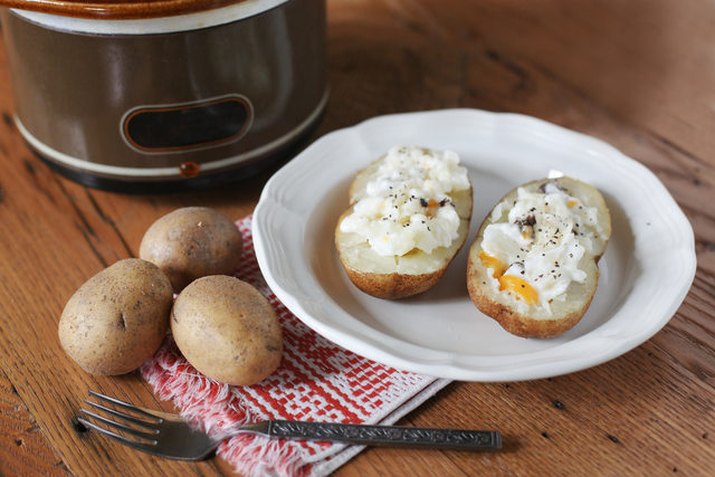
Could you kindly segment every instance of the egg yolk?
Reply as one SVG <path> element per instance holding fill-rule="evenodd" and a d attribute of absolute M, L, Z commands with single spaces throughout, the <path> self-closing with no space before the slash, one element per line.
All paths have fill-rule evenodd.
<path fill-rule="evenodd" d="M 501 291 L 507 290 L 510 291 L 523 299 L 526 304 L 533 305 L 538 302 L 538 292 L 527 282 L 523 279 L 519 277 L 511 275 L 503 275 L 498 278 Z"/>
<path fill-rule="evenodd" d="M 568 208 L 572 208 L 577 205 L 578 202 L 577 201 L 573 199 L 568 199 L 570 200 L 567 200 L 566 204 Z"/>
<path fill-rule="evenodd" d="M 482 250 L 479 253 L 479 257 L 483 265 L 487 268 L 491 268 L 493 271 L 493 276 L 495 279 L 501 276 L 504 272 L 506 268 L 504 264 L 501 261 Z"/>

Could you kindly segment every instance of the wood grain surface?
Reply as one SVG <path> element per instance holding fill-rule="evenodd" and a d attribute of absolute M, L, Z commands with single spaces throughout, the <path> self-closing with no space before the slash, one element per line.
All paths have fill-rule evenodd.
<path fill-rule="evenodd" d="M 558 378 L 505 384 L 453 383 L 401 422 L 406 425 L 498 428 L 505 434 L 506 450 L 494 454 L 380 449 L 367 450 L 337 471 L 337 476 L 396 475 L 711 475 L 715 465 L 715 133 L 715 3 L 692 0 L 573 1 L 569 0 L 330 0 L 328 11 L 329 77 L 333 95 L 317 136 L 379 114 L 451 107 L 468 107 L 526 113 L 602 138 L 654 170 L 686 213 L 695 231 L 698 266 L 695 282 L 683 305 L 665 328 L 645 344 L 619 358 L 591 369 Z M 79 427 L 72 419 L 88 388 L 169 410 L 170 404 L 158 402 L 137 374 L 116 378 L 93 377 L 82 371 L 61 352 L 55 328 L 66 299 L 89 277 L 118 259 L 136 255 L 142 234 L 157 217 L 183 205 L 208 205 L 238 218 L 251 212 L 270 171 L 238 185 L 193 194 L 130 196 L 88 189 L 55 175 L 27 149 L 14 125 L 12 98 L 4 49 L 0 49 L 0 378 L 0 475 L 232 475 L 229 466 L 219 458 L 195 464 L 157 459 L 107 441 Z"/>

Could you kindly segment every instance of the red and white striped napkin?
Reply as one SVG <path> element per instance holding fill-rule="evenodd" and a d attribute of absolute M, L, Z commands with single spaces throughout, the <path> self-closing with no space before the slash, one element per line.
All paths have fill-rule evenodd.
<path fill-rule="evenodd" d="M 244 240 L 242 267 L 234 275 L 254 286 L 266 296 L 276 311 L 283 328 L 285 349 L 281 365 L 275 373 L 257 385 L 240 387 L 222 384 L 204 376 L 189 365 L 169 338 L 152 360 L 142 366 L 142 374 L 161 398 L 173 400 L 183 416 L 213 435 L 224 435 L 244 423 L 268 419 L 278 419 L 377 424 L 391 424 L 421 404 L 450 381 L 396 370 L 357 355 L 321 337 L 295 317 L 275 296 L 267 286 L 258 267 L 253 248 L 250 216 L 236 222 Z M 217 450 L 218 455 L 231 463 L 239 473 L 249 476 L 283 475 L 322 476 L 330 473 L 361 451 L 363 447 L 332 443 L 271 439 L 246 433 L 226 439 Z"/>

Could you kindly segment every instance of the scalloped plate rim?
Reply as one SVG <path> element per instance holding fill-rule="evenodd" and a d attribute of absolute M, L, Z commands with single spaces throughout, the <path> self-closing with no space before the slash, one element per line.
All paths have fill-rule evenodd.
<path fill-rule="evenodd" d="M 371 118 L 350 127 L 331 132 L 317 140 L 277 172 L 266 184 L 254 213 L 253 224 L 254 243 L 259 266 L 269 286 L 290 311 L 315 331 L 336 343 L 361 355 L 400 369 L 446 378 L 475 381 L 492 382 L 545 378 L 586 369 L 617 357 L 645 342 L 667 324 L 687 294 L 694 277 L 696 265 L 693 232 L 687 219 L 665 187 L 647 167 L 622 153 L 604 141 L 533 117 L 514 113 L 496 113 L 473 109 L 451 109 L 421 112 L 402 113 Z M 291 173 L 324 160 L 316 155 L 326 143 L 339 141 L 342 136 L 359 135 L 382 122 L 427 120 L 440 117 L 471 116 L 480 121 L 491 121 L 497 130 L 512 125 L 542 136 L 541 141 L 553 140 L 568 141 L 593 154 L 601 154 L 656 189 L 658 199 L 664 201 L 669 210 L 669 217 L 675 224 L 680 247 L 671 250 L 672 254 L 680 253 L 683 257 L 678 284 L 669 290 L 668 302 L 656 320 L 650 320 L 649 325 L 639 333 L 622 336 L 604 334 L 601 327 L 558 346 L 519 355 L 518 359 L 506 359 L 502 356 L 470 355 L 466 358 L 480 359 L 488 364 L 482 366 L 464 362 L 463 355 L 428 348 L 400 340 L 373 328 L 357 320 L 359 332 L 340 323 L 331 322 L 309 310 L 310 299 L 290 290 L 282 277 L 273 273 L 274 267 L 270 253 L 271 242 L 267 220 L 269 216 L 282 213 L 292 214 L 279 192 L 284 182 L 290 181 Z M 554 351 L 586 342 L 593 344 L 598 340 L 605 348 L 597 355 L 567 362 Z M 423 350 L 444 357 L 436 360 L 416 360 L 405 353 L 404 350 Z M 332 300 L 329 296 L 320 296 L 324 289 L 317 289 L 319 299 Z M 307 277 L 313 275 L 306 262 Z M 473 238 L 470 234 L 466 247 Z M 396 343 L 403 349 L 394 349 Z M 346 175 L 354 172 L 346 169 Z"/>

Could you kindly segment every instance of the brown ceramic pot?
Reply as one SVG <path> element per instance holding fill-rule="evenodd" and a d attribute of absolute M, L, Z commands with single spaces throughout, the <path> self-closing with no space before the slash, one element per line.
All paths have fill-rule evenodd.
<path fill-rule="evenodd" d="M 325 72 L 325 0 L 168 0 L 160 2 L 122 0 L 89 2 L 44 0 L 0 0 L 0 4 L 16 7 L 2 10 L 2 20 L 16 104 L 16 125 L 31 147 L 44 159 L 65 174 L 88 185 L 127 190 L 215 183 L 254 171 L 283 156 L 304 137 L 318 121 L 327 99 Z"/>

